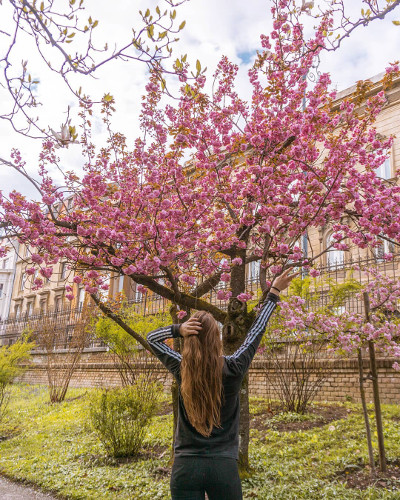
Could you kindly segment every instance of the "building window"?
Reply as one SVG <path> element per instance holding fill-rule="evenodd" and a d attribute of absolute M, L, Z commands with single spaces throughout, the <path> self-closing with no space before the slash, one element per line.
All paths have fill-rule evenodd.
<path fill-rule="evenodd" d="M 290 183 L 287 189 L 288 193 L 292 196 L 292 201 L 297 203 L 299 201 L 300 197 L 300 189 L 301 185 L 300 180 L 296 179 Z"/>
<path fill-rule="evenodd" d="M 125 276 L 123 274 L 119 276 L 118 281 L 118 291 L 119 293 L 123 291 L 124 282 L 124 278 Z"/>
<path fill-rule="evenodd" d="M 20 314 L 20 309 L 21 311 L 20 304 L 16 304 L 14 310 L 15 318 L 19 318 Z"/>
<path fill-rule="evenodd" d="M 385 239 L 378 237 L 378 246 L 375 247 L 373 251 L 374 253 L 375 258 L 379 261 L 383 261 L 384 259 L 384 255 L 387 254 L 391 254 L 395 253 L 395 245 L 391 242 L 390 242 Z"/>
<path fill-rule="evenodd" d="M 3 260 L 2 265 L 2 269 L 6 269 L 8 265 L 8 258 L 7 258 Z"/>
<path fill-rule="evenodd" d="M 62 299 L 61 294 L 60 296 L 56 296 L 55 299 L 54 303 L 55 305 L 55 311 L 59 311 L 61 308 Z"/>
<path fill-rule="evenodd" d="M 143 294 L 139 291 L 137 287 L 139 285 L 136 285 L 135 296 L 135 302 L 141 302 L 143 299 Z"/>
<path fill-rule="evenodd" d="M 336 242 L 331 233 L 326 240 L 326 248 L 329 248 L 326 255 L 327 262 L 327 266 L 331 268 L 334 267 L 339 267 L 343 266 L 344 262 L 344 252 L 335 248 L 331 246 Z"/>
<path fill-rule="evenodd" d="M 41 299 L 40 302 L 40 312 L 41 314 L 45 314 L 47 309 L 47 299 Z"/>
<path fill-rule="evenodd" d="M 4 285 L 2 282 L 0 285 L 0 300 L 3 296 L 3 289 Z"/>
<path fill-rule="evenodd" d="M 61 265 L 60 279 L 63 280 L 67 279 L 66 278 L 67 270 L 67 263 L 65 262 L 64 261 Z"/>
<path fill-rule="evenodd" d="M 391 160 L 389 156 L 375 171 L 378 178 L 379 177 L 382 179 L 386 180 L 391 179 L 392 175 L 391 168 Z"/>
<path fill-rule="evenodd" d="M 81 311 L 83 307 L 84 302 L 85 292 L 83 288 L 79 288 L 78 293 L 78 298 L 77 302 L 79 311 Z"/>
<path fill-rule="evenodd" d="M 22 291 L 26 288 L 25 287 L 27 277 L 26 273 L 24 273 L 21 275 L 20 286 L 20 291 Z"/>
<path fill-rule="evenodd" d="M 33 304 L 32 302 L 28 302 L 26 308 L 26 316 L 31 316 L 33 308 Z"/>
<path fill-rule="evenodd" d="M 249 264 L 249 279 L 252 281 L 256 281 L 259 279 L 260 271 L 260 261 L 254 261 Z"/>

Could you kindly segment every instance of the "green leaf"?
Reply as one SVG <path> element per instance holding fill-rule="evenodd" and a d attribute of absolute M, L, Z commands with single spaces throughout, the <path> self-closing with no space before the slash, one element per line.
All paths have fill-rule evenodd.
<path fill-rule="evenodd" d="M 396 20 L 393 20 L 392 23 L 397 26 L 400 26 L 400 21 Z"/>
<path fill-rule="evenodd" d="M 196 63 L 196 69 L 199 74 L 201 70 L 201 64 L 199 60 L 197 60 Z"/>
<path fill-rule="evenodd" d="M 147 9 L 145 13 L 145 16 L 143 17 L 147 17 L 150 16 L 150 9 Z"/>
<path fill-rule="evenodd" d="M 179 30 L 182 30 L 185 26 L 186 25 L 186 21 L 183 21 L 179 26 Z"/>

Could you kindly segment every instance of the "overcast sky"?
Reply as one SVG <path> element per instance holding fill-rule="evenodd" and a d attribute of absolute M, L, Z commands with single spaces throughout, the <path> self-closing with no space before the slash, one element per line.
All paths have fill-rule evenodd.
<path fill-rule="evenodd" d="M 174 48 L 176 56 L 187 53 L 190 60 L 194 62 L 198 59 L 208 68 L 207 74 L 211 76 L 221 56 L 226 55 L 239 66 L 238 87 L 242 95 L 248 96 L 250 88 L 247 82 L 247 71 L 254 60 L 256 51 L 259 47 L 259 34 L 270 32 L 271 26 L 270 1 L 266 0 L 235 1 L 231 0 L 192 0 L 178 8 L 178 20 L 186 19 L 186 26 Z M 395 11 L 394 15 L 382 21 L 376 21 L 367 28 L 363 28 L 354 33 L 337 52 L 324 54 L 319 70 L 330 72 L 333 84 L 338 90 L 350 87 L 355 81 L 373 76 L 383 71 L 387 65 L 400 58 L 400 27 L 393 25 L 392 20 L 400 18 L 400 12 Z M 82 85 L 85 92 L 99 100 L 104 93 L 109 92 L 116 98 L 118 110 L 114 118 L 115 130 L 121 130 L 131 142 L 138 135 L 138 118 L 140 110 L 140 102 L 147 76 L 145 66 L 134 62 L 112 62 L 97 73 L 97 80 L 74 80 L 75 89 Z M 29 39 L 20 40 L 24 43 L 17 47 L 15 60 L 28 59 L 33 76 L 41 78 L 38 88 L 38 96 L 43 105 L 38 111 L 46 125 L 58 131 L 65 118 L 65 109 L 70 105 L 74 116 L 76 105 L 69 91 L 57 77 L 46 69 L 40 61 Z M 153 0 L 119 0 L 113 3 L 102 0 L 86 0 L 87 15 L 99 20 L 99 27 L 95 30 L 96 40 L 102 43 L 106 41 L 111 45 L 115 41 L 131 40 L 131 27 L 139 25 L 138 10 L 157 5 Z M 11 147 L 20 148 L 31 173 L 37 169 L 37 154 L 41 144 L 37 141 L 28 140 L 14 133 L 9 124 L 3 121 L 0 125 L 1 142 L 0 157 L 9 158 Z M 13 189 L 21 190 L 25 193 L 32 193 L 26 182 L 4 167 L 0 167 L 0 189 L 7 193 Z M 78 169 L 82 162 L 79 146 L 72 146 L 68 149 L 59 150 L 63 166 L 68 170 Z M 8 12 L 8 5 L 4 3 L 0 8 L 0 30 L 11 32 L 12 26 Z M 100 141 L 104 137 L 104 131 L 101 120 L 96 118 L 94 131 Z M 0 88 L 0 103 L 3 113 L 7 106 L 7 95 Z M 360 10 L 361 0 L 344 0 L 355 9 Z"/>

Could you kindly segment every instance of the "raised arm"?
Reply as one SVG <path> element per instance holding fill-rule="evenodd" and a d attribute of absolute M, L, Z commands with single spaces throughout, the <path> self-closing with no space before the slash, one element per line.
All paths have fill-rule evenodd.
<path fill-rule="evenodd" d="M 233 355 L 225 357 L 228 363 L 234 371 L 243 375 L 244 376 L 248 369 L 264 334 L 268 321 L 276 307 L 279 297 L 273 293 L 269 293 L 265 302 L 258 316 L 249 331 L 245 339 L 242 344 Z"/>
<path fill-rule="evenodd" d="M 288 287 L 291 280 L 299 273 L 290 274 L 290 268 L 274 280 L 271 291 L 268 295 L 258 316 L 248 332 L 247 336 L 242 344 L 233 355 L 226 357 L 227 362 L 234 371 L 244 376 L 247 371 L 265 332 L 268 321 L 276 307 L 279 297 L 279 293 Z"/>

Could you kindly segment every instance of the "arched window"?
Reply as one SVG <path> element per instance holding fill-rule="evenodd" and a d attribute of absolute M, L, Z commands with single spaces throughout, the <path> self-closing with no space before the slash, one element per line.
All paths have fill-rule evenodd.
<path fill-rule="evenodd" d="M 290 183 L 288 187 L 288 192 L 290 193 L 293 202 L 298 202 L 300 197 L 300 192 L 299 190 L 301 186 L 300 180 L 296 179 Z"/>
<path fill-rule="evenodd" d="M 334 267 L 339 267 L 343 266 L 344 262 L 344 252 L 333 247 L 332 246 L 336 241 L 332 233 L 327 236 L 326 241 L 326 248 L 330 250 L 328 250 L 326 256 L 327 262 L 327 266 L 331 268 Z"/>

